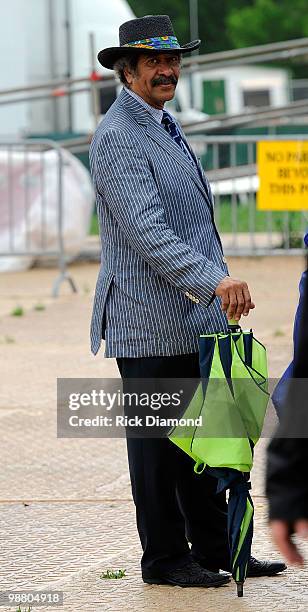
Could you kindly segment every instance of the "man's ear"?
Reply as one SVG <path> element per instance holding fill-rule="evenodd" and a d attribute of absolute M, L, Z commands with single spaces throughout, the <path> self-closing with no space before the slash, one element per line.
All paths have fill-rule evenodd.
<path fill-rule="evenodd" d="M 133 74 L 129 69 L 125 68 L 124 71 L 125 78 L 128 84 L 131 85 L 133 81 Z"/>

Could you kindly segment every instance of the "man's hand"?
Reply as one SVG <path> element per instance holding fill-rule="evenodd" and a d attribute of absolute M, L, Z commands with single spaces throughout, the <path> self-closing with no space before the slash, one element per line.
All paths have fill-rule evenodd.
<path fill-rule="evenodd" d="M 293 565 L 303 566 L 304 560 L 296 545 L 292 539 L 292 531 L 304 539 L 308 539 L 308 519 L 301 519 L 294 523 L 293 530 L 287 521 L 281 520 L 272 520 L 270 524 L 273 541 L 288 562 Z"/>
<path fill-rule="evenodd" d="M 236 279 L 233 279 L 227 276 L 219 283 L 214 293 L 221 298 L 222 302 L 221 307 L 223 311 L 227 313 L 228 320 L 233 319 L 239 321 L 242 315 L 247 316 L 249 313 L 250 309 L 255 308 L 255 304 L 251 301 L 251 298 L 247 283 Z"/>

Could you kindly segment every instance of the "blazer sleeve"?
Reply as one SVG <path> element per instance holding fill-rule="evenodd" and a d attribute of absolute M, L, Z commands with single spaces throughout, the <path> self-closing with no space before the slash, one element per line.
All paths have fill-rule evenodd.
<path fill-rule="evenodd" d="M 108 130 L 102 137 L 97 147 L 94 163 L 93 177 L 97 190 L 103 197 L 129 243 L 152 268 L 183 293 L 193 293 L 199 300 L 200 305 L 206 307 L 212 302 L 215 290 L 222 279 L 228 274 L 180 238 L 166 223 L 162 202 L 145 153 L 141 145 L 126 133 L 119 130 Z"/>

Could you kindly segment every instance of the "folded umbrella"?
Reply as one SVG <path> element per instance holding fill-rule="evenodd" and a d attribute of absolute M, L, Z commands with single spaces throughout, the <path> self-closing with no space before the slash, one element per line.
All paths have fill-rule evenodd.
<path fill-rule="evenodd" d="M 250 556 L 253 531 L 253 503 L 249 493 L 250 487 L 250 473 L 253 463 L 253 455 L 254 447 L 261 434 L 269 397 L 266 349 L 254 336 L 252 330 L 243 332 L 236 322 L 232 321 L 228 332 L 202 335 L 199 342 L 201 379 L 189 404 L 181 418 L 191 423 L 198 419 L 198 425 L 177 426 L 172 429 L 168 437 L 195 461 L 194 471 L 201 473 L 204 469 L 218 480 L 217 493 L 229 488 L 228 513 L 228 531 L 230 550 L 230 564 L 233 577 L 237 584 L 238 597 L 243 595 L 243 588 Z"/>

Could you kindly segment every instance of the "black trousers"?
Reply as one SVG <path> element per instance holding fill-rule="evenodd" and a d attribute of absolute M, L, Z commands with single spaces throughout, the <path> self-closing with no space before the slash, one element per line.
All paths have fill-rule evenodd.
<path fill-rule="evenodd" d="M 189 456 L 166 438 L 140 438 L 126 437 L 129 467 L 133 498 L 136 508 L 136 521 L 143 552 L 141 563 L 142 570 L 153 570 L 174 567 L 185 559 L 193 558 L 207 562 L 208 567 L 227 567 L 229 563 L 229 552 L 227 536 L 227 507 L 225 494 L 216 494 L 217 480 L 203 472 L 200 476 L 193 472 L 193 462 Z M 125 391 L 125 379 L 134 378 L 199 378 L 199 353 L 182 355 L 157 357 L 127 358 L 116 358 Z M 187 543 L 191 542 L 191 551 Z"/>

